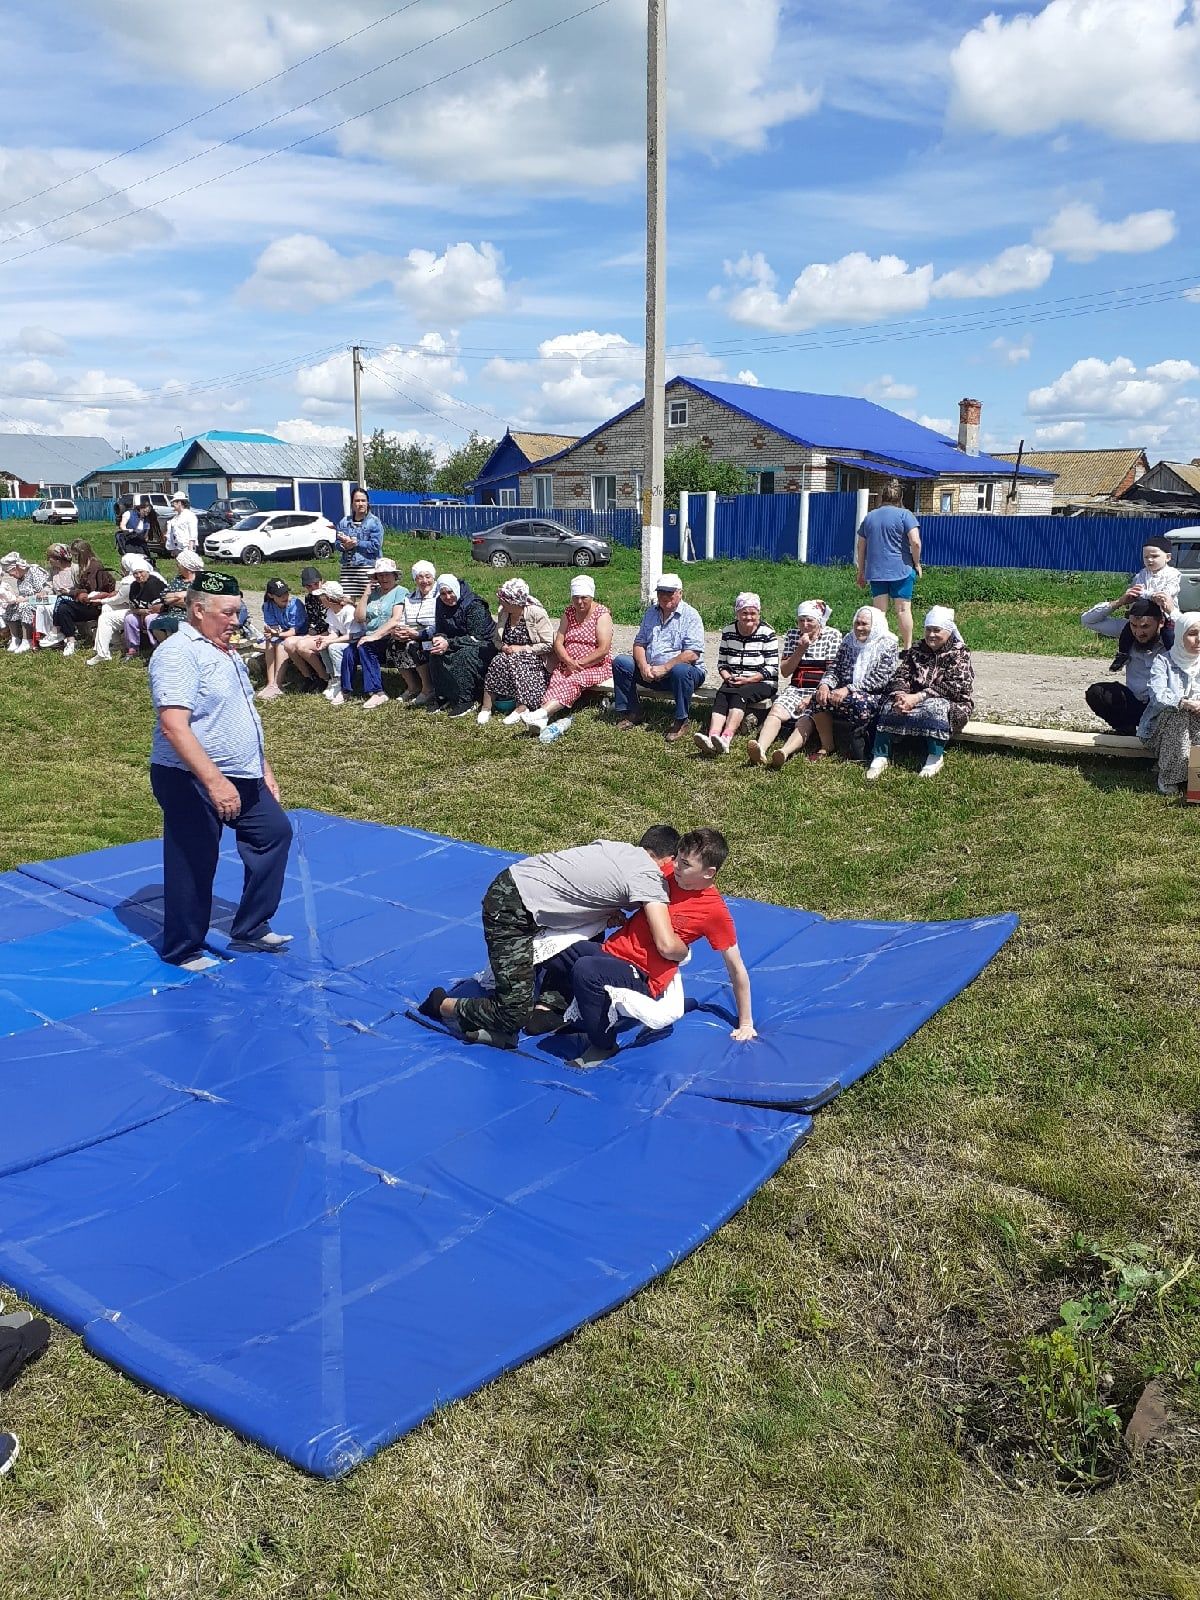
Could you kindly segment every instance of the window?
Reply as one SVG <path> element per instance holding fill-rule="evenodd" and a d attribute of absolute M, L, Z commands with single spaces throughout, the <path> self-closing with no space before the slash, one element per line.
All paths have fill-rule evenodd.
<path fill-rule="evenodd" d="M 951 514 L 953 511 L 953 490 L 942 490 L 940 493 L 940 514 Z"/>
<path fill-rule="evenodd" d="M 605 511 L 615 508 L 617 501 L 617 475 L 596 475 L 591 478 L 592 494 L 592 510 L 597 511 Z"/>
<path fill-rule="evenodd" d="M 775 490 L 775 470 L 760 471 L 751 469 L 747 471 L 748 488 L 749 492 L 760 494 L 773 494 Z"/>
<path fill-rule="evenodd" d="M 668 402 L 668 428 L 681 427 L 688 425 L 688 401 L 684 399 L 673 399 Z"/>
<path fill-rule="evenodd" d="M 994 483 L 989 482 L 977 484 L 977 512 L 991 512 L 993 508 Z"/>
<path fill-rule="evenodd" d="M 498 504 L 501 506 L 514 506 L 518 504 L 518 490 L 511 488 L 501 488 L 498 492 Z"/>
<path fill-rule="evenodd" d="M 534 494 L 534 506 L 541 511 L 549 511 L 553 509 L 554 503 L 553 490 L 554 480 L 552 474 L 538 474 L 533 476 Z"/>

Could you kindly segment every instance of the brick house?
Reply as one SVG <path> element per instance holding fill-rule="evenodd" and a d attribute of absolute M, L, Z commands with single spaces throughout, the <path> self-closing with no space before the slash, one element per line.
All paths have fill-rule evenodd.
<path fill-rule="evenodd" d="M 906 502 L 916 512 L 989 512 L 999 514 L 1044 514 L 1050 511 L 1053 475 L 1022 465 L 1012 498 L 1013 464 L 978 452 L 980 402 L 963 400 L 957 442 L 866 400 L 677 377 L 666 385 L 666 451 L 682 444 L 706 443 L 714 460 L 731 461 L 746 471 L 749 491 L 763 493 L 867 489 L 876 504 L 890 478 L 902 481 Z M 639 506 L 644 468 L 643 401 L 638 402 L 570 445 L 519 473 L 519 504 L 544 509 L 604 509 Z"/>

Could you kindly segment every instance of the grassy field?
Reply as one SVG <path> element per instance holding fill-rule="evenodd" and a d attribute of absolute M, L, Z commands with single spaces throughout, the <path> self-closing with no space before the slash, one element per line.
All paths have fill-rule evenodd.
<path fill-rule="evenodd" d="M 333 741 L 311 737 L 323 705 L 291 696 L 264 708 L 269 747 L 289 802 L 530 851 L 606 834 L 634 836 L 652 819 L 721 824 L 732 839 L 727 890 L 835 915 L 914 918 L 1019 911 L 1021 930 L 978 981 L 874 1073 L 817 1117 L 811 1141 L 709 1244 L 611 1316 L 436 1418 L 337 1485 L 321 1484 L 117 1374 L 64 1332 L 3 1401 L 0 1423 L 22 1434 L 23 1458 L 0 1486 L 0 1591 L 6 1600 L 319 1600 L 364 1597 L 512 1600 L 974 1600 L 1195 1600 L 1200 1593 L 1200 1276 L 1200 1060 L 1195 1029 L 1197 811 L 1160 802 L 1145 771 L 954 750 L 938 783 L 920 783 L 906 764 L 869 788 L 855 769 L 833 762 L 772 773 L 697 761 L 647 730 L 626 736 L 587 713 L 565 741 L 546 749 L 490 729 L 388 710 L 362 739 L 348 710 Z M 0 732 L 8 758 L 0 803 L 0 866 L 150 836 L 160 825 L 144 773 L 150 720 L 142 668 L 88 673 L 83 662 L 1 657 Z M 1145 1383 L 1161 1383 L 1168 1421 L 1146 1453 L 1128 1458 L 1120 1434 Z"/>
<path fill-rule="evenodd" d="M 972 649 L 1050 655 L 1111 656 L 1112 646 L 1079 626 L 1080 613 L 1101 598 L 1111 598 L 1122 592 L 1128 575 L 927 567 L 914 603 L 918 614 L 932 604 L 951 604 Z M 857 587 L 851 567 L 800 569 L 794 562 L 719 562 L 693 564 L 683 570 L 685 593 L 713 630 L 729 624 L 735 593 L 748 588 L 760 593 L 767 618 L 777 629 L 788 626 L 798 600 L 816 595 L 833 605 L 836 623 L 844 629 L 867 593 Z M 388 534 L 384 548 L 406 575 L 414 560 L 432 559 L 439 568 L 465 575 L 490 601 L 503 575 L 471 562 L 469 540 L 452 538 L 434 540 Z M 617 546 L 612 566 L 597 572 L 598 592 L 618 622 L 633 624 L 641 619 L 639 553 Z M 522 570 L 539 598 L 556 617 L 569 600 L 569 568 L 529 569 Z M 301 560 L 234 568 L 246 588 L 261 591 L 271 577 L 280 576 L 297 586 Z M 116 551 L 109 525 L 81 524 L 80 535 L 89 539 L 103 560 L 116 564 Z M 21 523 L 13 541 L 35 559 L 43 555 L 42 532 Z M 337 576 L 337 562 L 315 563 L 326 577 Z"/>

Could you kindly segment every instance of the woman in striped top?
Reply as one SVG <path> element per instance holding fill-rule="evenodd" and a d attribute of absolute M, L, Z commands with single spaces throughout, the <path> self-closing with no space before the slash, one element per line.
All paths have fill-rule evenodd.
<path fill-rule="evenodd" d="M 767 764 L 770 748 L 785 722 L 793 723 L 785 744 L 770 757 L 769 764 L 777 768 L 805 745 L 815 725 L 808 714 L 813 695 L 829 663 L 836 657 L 842 638 L 840 631 L 828 625 L 831 609 L 822 599 L 802 601 L 797 607 L 796 624 L 784 638 L 782 674 L 788 681 L 765 720 L 758 738 L 748 744 L 749 761 L 755 765 Z M 813 756 L 829 754 L 823 742 Z"/>
<path fill-rule="evenodd" d="M 755 593 L 743 592 L 735 599 L 735 622 L 721 633 L 718 657 L 719 690 L 715 696 L 708 734 L 694 733 L 695 743 L 703 755 L 722 756 L 728 752 L 730 744 L 748 709 L 763 704 L 774 696 L 778 682 L 779 645 L 777 633 L 762 621 L 760 597 Z"/>

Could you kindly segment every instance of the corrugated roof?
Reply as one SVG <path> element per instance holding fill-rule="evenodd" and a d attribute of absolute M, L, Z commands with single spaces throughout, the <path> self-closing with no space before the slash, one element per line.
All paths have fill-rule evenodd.
<path fill-rule="evenodd" d="M 1101 497 L 1111 496 L 1144 453 L 1140 448 L 1064 451 L 1026 451 L 1022 457 L 1023 463 L 1056 474 L 1055 495 L 1060 498 L 1092 496 Z M 1000 453 L 999 459 L 1015 463 L 1016 457 L 1014 453 Z"/>
<path fill-rule="evenodd" d="M 889 475 L 903 479 L 928 480 L 936 475 L 927 470 L 902 467 L 891 462 L 885 463 L 860 458 L 832 456 L 828 458 L 830 463 L 884 475 Z"/>
<path fill-rule="evenodd" d="M 252 433 L 221 430 L 211 430 L 205 433 L 178 440 L 123 461 L 116 461 L 94 468 L 88 473 L 96 472 L 126 475 L 156 469 L 172 472 L 181 464 L 190 449 L 199 441 L 207 446 L 211 442 L 248 442 L 279 445 L 284 442 L 272 436 L 257 432 Z"/>
<path fill-rule="evenodd" d="M 7 474 L 31 484 L 75 484 L 95 470 L 98 463 L 112 456 L 113 446 L 99 436 L 43 435 L 20 433 L 1 433 L 0 438 L 0 473 Z"/>
<path fill-rule="evenodd" d="M 579 436 L 565 434 L 516 432 L 510 431 L 510 436 L 527 457 L 530 463 L 534 464 L 545 457 L 556 454 L 576 443 Z"/>
<path fill-rule="evenodd" d="M 1156 465 L 1164 466 L 1177 476 L 1194 491 L 1200 493 L 1200 467 L 1193 463 L 1186 463 L 1171 461 L 1164 461 Z"/>
<path fill-rule="evenodd" d="M 341 450 L 326 446 L 275 442 L 214 439 L 210 434 L 197 441 L 227 476 L 341 479 Z"/>

